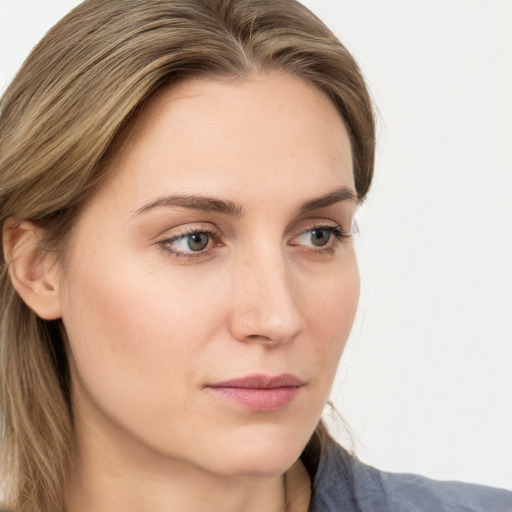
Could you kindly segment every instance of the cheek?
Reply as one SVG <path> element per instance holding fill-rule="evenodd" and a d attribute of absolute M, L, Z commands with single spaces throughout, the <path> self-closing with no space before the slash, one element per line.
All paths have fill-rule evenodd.
<path fill-rule="evenodd" d="M 308 324 L 313 342 L 312 348 L 315 352 L 317 364 L 324 369 L 326 377 L 333 378 L 342 353 L 352 328 L 358 304 L 360 289 L 360 282 L 357 264 L 354 258 L 329 274 L 328 278 L 324 280 L 321 287 L 308 286 L 305 290 L 308 295 L 309 299 L 305 308 Z M 316 289 L 316 293 L 311 291 Z"/>
<path fill-rule="evenodd" d="M 97 402 L 115 414 L 130 410 L 160 410 L 163 403 L 170 409 L 183 405 L 186 387 L 194 384 L 201 379 L 200 356 L 210 340 L 214 338 L 221 323 L 216 305 L 213 287 L 206 287 L 199 294 L 189 279 L 174 274 L 171 280 L 165 268 L 151 271 L 134 265 L 129 261 L 118 260 L 115 265 L 78 265 L 68 284 L 67 300 L 63 307 L 63 321 L 67 331 L 72 359 L 82 383 Z"/>

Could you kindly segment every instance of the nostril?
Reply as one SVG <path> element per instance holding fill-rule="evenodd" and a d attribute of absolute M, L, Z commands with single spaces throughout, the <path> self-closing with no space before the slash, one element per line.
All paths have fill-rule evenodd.
<path fill-rule="evenodd" d="M 245 338 L 249 341 L 252 341 L 257 342 L 263 344 L 272 345 L 280 342 L 280 340 L 266 336 L 258 335 L 250 335 Z"/>

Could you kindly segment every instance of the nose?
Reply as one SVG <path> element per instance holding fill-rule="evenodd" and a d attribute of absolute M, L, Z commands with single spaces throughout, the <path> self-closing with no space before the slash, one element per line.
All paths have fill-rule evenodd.
<path fill-rule="evenodd" d="M 230 322 L 231 335 L 238 341 L 249 343 L 258 343 L 268 345 L 280 345 L 293 340 L 304 327 L 305 321 L 297 302 L 298 296 L 298 284 L 293 278 L 292 271 L 287 268 L 283 255 L 279 253 L 273 256 L 260 254 L 243 262 L 233 276 L 233 285 L 237 292 L 233 294 L 232 314 Z"/>

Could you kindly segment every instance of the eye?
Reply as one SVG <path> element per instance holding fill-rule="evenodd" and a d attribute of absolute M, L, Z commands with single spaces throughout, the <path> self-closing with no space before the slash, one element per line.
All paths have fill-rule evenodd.
<path fill-rule="evenodd" d="M 312 245 L 317 246 L 323 246 L 327 244 L 332 236 L 332 232 L 326 229 L 322 228 L 317 228 L 319 229 L 314 229 L 309 232 L 309 235 Z"/>
<path fill-rule="evenodd" d="M 301 233 L 293 238 L 292 245 L 298 245 L 326 250 L 333 249 L 336 243 L 346 238 L 351 237 L 349 233 L 345 232 L 338 226 L 317 226 Z"/>
<path fill-rule="evenodd" d="M 208 246 L 209 240 L 209 235 L 205 233 L 194 233 L 186 236 L 179 239 L 184 241 L 189 249 L 195 252 L 204 250 Z"/>
<path fill-rule="evenodd" d="M 166 252 L 177 257 L 193 257 L 206 255 L 213 244 L 216 232 L 204 230 L 190 230 L 179 234 L 176 236 L 158 242 L 158 245 Z"/>

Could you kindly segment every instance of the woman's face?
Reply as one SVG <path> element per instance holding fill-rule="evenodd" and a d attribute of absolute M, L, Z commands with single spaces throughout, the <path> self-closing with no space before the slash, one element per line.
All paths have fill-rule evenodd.
<path fill-rule="evenodd" d="M 243 80 L 188 80 L 149 101 L 111 167 L 111 178 L 86 206 L 73 233 L 60 289 L 62 317 L 68 334 L 76 428 L 84 446 L 99 437 L 106 446 L 135 450 L 142 458 L 152 456 L 189 463 L 221 475 L 269 475 L 282 473 L 297 459 L 318 422 L 355 315 L 359 291 L 358 271 L 350 231 L 356 204 L 350 143 L 344 124 L 330 100 L 310 84 L 287 74 L 272 73 Z"/>

